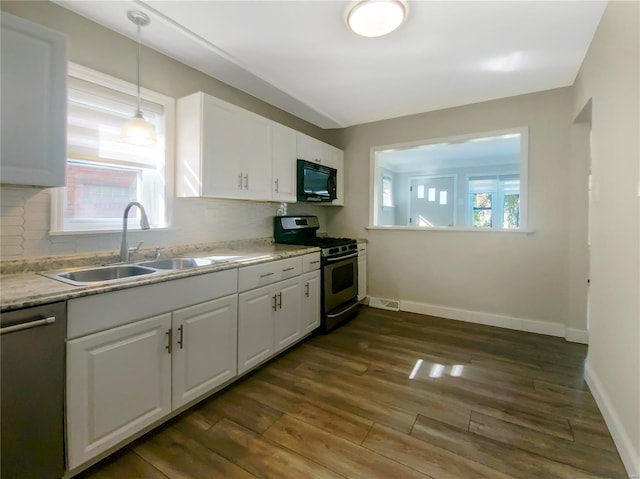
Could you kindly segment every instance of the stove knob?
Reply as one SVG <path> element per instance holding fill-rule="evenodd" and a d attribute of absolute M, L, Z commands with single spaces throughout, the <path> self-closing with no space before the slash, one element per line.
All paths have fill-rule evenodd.
<path fill-rule="evenodd" d="M 330 248 L 329 250 L 329 254 L 332 254 L 339 253 L 339 248 Z"/>

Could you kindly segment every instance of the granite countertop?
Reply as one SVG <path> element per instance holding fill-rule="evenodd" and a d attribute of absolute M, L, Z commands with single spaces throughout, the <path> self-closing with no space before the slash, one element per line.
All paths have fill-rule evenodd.
<path fill-rule="evenodd" d="M 185 257 L 231 256 L 235 257 L 226 262 L 180 270 L 165 271 L 106 284 L 83 286 L 75 286 L 43 276 L 37 273 L 61 270 L 80 266 L 89 267 L 116 263 L 116 258 L 112 255 L 100 255 L 47 258 L 32 261 L 14 262 L 3 262 L 0 278 L 0 306 L 2 312 L 85 296 L 161 282 L 219 271 L 227 270 L 320 251 L 318 247 L 276 244 L 267 241 L 257 240 L 252 242 L 186 246 L 163 251 L 160 258 Z M 134 260 L 135 262 L 150 259 L 143 256 Z"/>

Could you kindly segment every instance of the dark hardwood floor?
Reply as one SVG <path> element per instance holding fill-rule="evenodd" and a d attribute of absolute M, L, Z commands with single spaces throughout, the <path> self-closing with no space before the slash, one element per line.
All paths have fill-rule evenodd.
<path fill-rule="evenodd" d="M 582 375 L 587 347 L 556 338 L 413 314 L 389 312 L 364 307 L 356 319 L 330 334 L 313 337 L 234 384 L 78 476 L 86 479 L 185 478 L 381 478 L 474 478 L 626 478 L 626 473 L 606 426 Z"/>

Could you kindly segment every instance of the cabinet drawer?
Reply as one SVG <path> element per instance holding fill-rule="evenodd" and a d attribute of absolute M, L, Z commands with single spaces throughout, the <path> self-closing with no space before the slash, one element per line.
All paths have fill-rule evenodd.
<path fill-rule="evenodd" d="M 302 274 L 302 267 L 303 261 L 301 256 L 294 257 L 239 269 L 239 275 L 238 286 L 239 292 L 247 291 L 252 289 L 270 284 L 285 279 Z"/>
<path fill-rule="evenodd" d="M 316 270 L 320 268 L 320 252 L 307 254 L 303 256 L 303 272 L 305 273 Z"/>

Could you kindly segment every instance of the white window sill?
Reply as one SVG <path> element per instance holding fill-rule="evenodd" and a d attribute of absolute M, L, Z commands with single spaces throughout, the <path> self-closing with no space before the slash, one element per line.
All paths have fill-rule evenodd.
<path fill-rule="evenodd" d="M 404 231 L 449 232 L 496 233 L 503 234 L 533 234 L 536 230 L 528 229 L 509 229 L 487 228 L 469 228 L 447 227 L 430 227 L 408 226 L 368 226 L 364 229 L 370 230 L 393 231 Z"/>

